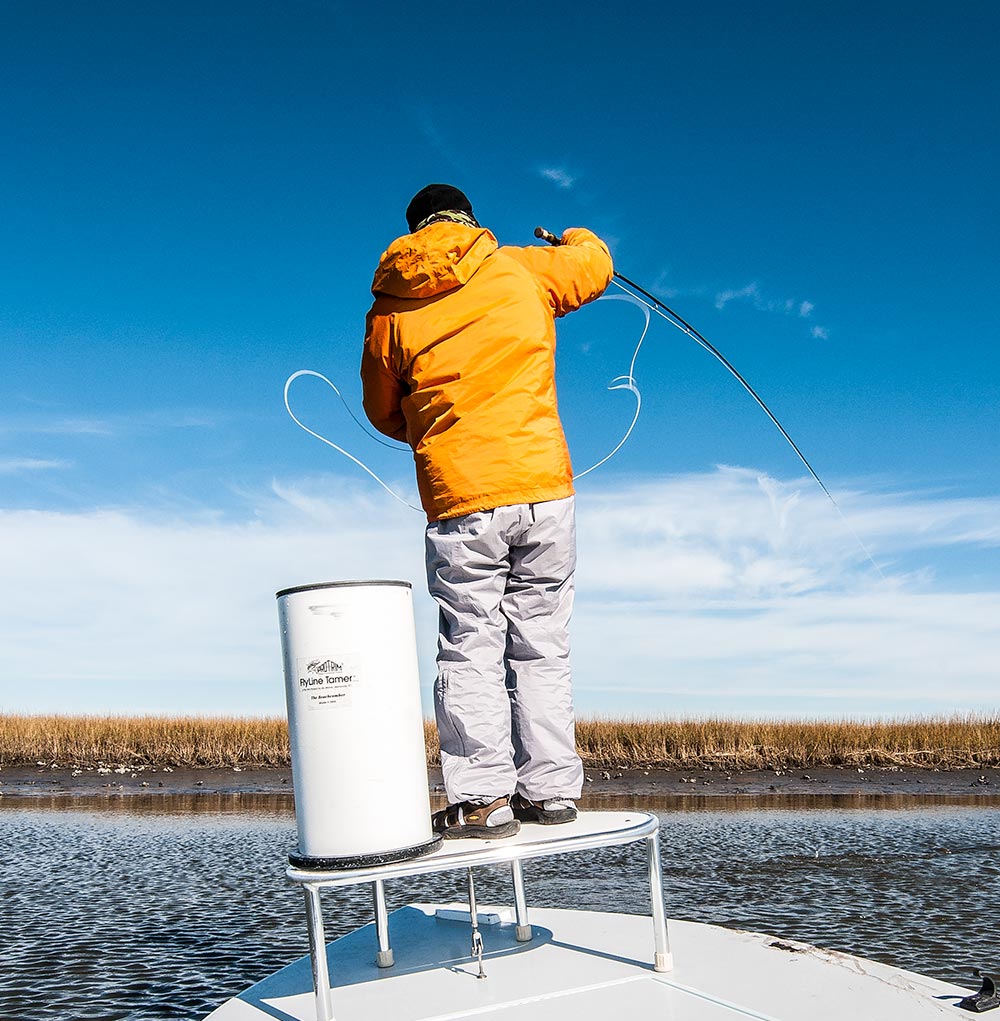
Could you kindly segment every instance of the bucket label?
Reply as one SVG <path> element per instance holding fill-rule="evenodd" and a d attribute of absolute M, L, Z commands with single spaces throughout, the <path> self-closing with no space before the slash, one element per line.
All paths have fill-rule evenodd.
<path fill-rule="evenodd" d="M 326 657 L 301 658 L 297 660 L 297 683 L 299 699 L 311 710 L 351 705 L 353 692 L 360 679 L 357 667 L 357 657 L 352 654 Z"/>

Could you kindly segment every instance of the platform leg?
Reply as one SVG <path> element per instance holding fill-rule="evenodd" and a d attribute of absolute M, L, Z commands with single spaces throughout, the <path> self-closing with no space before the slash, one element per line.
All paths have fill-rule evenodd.
<path fill-rule="evenodd" d="M 375 880 L 373 884 L 373 894 L 375 914 L 375 922 L 378 945 L 378 952 L 376 958 L 376 963 L 379 968 L 388 968 L 394 965 L 394 957 L 389 940 L 388 917 L 383 880 Z"/>
<path fill-rule="evenodd" d="M 326 952 L 326 945 L 319 888 L 309 884 L 304 884 L 303 889 L 305 900 L 316 1007 L 316 1021 L 334 1021 L 332 1010 L 329 975 Z"/>
<path fill-rule="evenodd" d="M 522 864 L 518 858 L 511 861 L 511 869 L 515 901 L 516 923 L 516 941 L 521 942 L 529 942 L 532 938 L 532 929 L 528 921 L 527 909 L 523 877 Z"/>
<path fill-rule="evenodd" d="M 657 832 L 646 838 L 648 868 L 654 939 L 654 971 L 665 972 L 672 970 L 673 964 L 669 946 L 663 896 L 662 866 Z"/>

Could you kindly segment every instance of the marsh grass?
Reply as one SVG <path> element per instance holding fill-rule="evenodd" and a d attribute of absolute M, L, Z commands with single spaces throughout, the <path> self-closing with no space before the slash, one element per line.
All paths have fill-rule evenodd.
<path fill-rule="evenodd" d="M 718 718 L 668 720 L 591 718 L 577 721 L 577 745 L 587 767 L 741 770 L 847 766 L 955 769 L 1000 766 L 1000 715 L 968 715 L 943 718 L 904 718 L 880 721 L 831 720 L 738 720 Z M 109 765 L 195 767 L 273 767 L 289 765 L 288 732 L 283 718 L 215 717 L 0 715 L 0 766 L 52 765 L 83 766 Z M 434 723 L 424 721 L 428 764 L 436 765 L 440 758 Z"/>
<path fill-rule="evenodd" d="M 284 718 L 214 717 L 0 715 L 0 765 L 58 764 L 62 766 L 126 765 L 131 766 L 215 767 L 232 766 L 282 766 L 290 763 L 287 730 Z"/>
<path fill-rule="evenodd" d="M 737 770 L 851 766 L 956 769 L 1000 765 L 1000 716 L 967 715 L 944 718 L 903 718 L 887 720 L 738 720 L 718 718 L 679 720 L 598 719 L 582 720 L 577 727 L 577 745 L 584 762 L 591 766 L 611 764 L 624 768 L 641 766 L 675 769 L 719 768 Z"/>

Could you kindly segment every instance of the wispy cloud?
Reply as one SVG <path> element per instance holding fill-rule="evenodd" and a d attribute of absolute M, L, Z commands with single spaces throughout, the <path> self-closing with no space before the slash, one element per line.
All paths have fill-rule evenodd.
<path fill-rule="evenodd" d="M 717 309 L 722 310 L 732 301 L 747 298 L 753 299 L 755 307 L 760 299 L 760 294 L 758 284 L 754 282 L 740 289 L 728 289 L 718 293 L 715 299 L 715 305 Z"/>
<path fill-rule="evenodd" d="M 0 709 L 61 709 L 65 711 L 224 711 L 227 699 L 242 711 L 281 712 L 283 702 L 274 592 L 294 584 L 349 578 L 389 577 L 420 583 L 422 576 L 422 525 L 420 515 L 388 506 L 378 496 L 353 491 L 337 479 L 343 499 L 314 500 L 307 487 L 285 486 L 283 492 L 260 493 L 248 519 L 229 522 L 213 512 L 166 518 L 148 508 L 64 513 L 45 511 L 0 511 L 0 529 L 6 537 L 0 555 L 5 581 L 0 600 Z M 423 602 L 419 609 L 424 661 L 433 659 L 434 606 Z M 58 656 L 41 656 L 41 650 L 58 651 Z"/>
<path fill-rule="evenodd" d="M 744 287 L 736 289 L 727 289 L 717 293 L 715 297 L 715 307 L 720 311 L 725 309 L 728 304 L 735 301 L 749 301 L 754 309 L 759 311 L 786 315 L 804 319 L 811 318 L 815 307 L 814 303 L 808 300 L 789 298 L 778 299 L 763 293 L 758 282 L 754 281 Z M 822 326 L 813 326 L 809 334 L 818 339 L 828 339 L 828 330 Z"/>
<path fill-rule="evenodd" d="M 839 488 L 836 494 L 849 526 L 810 479 L 782 481 L 749 469 L 721 467 L 714 472 L 685 475 L 588 495 L 581 501 L 580 528 L 596 528 L 595 548 L 606 555 L 590 584 L 604 591 L 659 598 L 678 592 L 685 601 L 698 594 L 709 600 L 721 593 L 729 602 L 813 591 L 852 591 L 882 585 L 853 534 L 858 533 L 892 579 L 895 562 L 908 555 L 960 546 L 1000 548 L 1000 497 L 972 499 L 905 491 L 877 492 Z M 650 570 L 650 564 L 671 565 L 665 570 Z M 626 537 L 620 544 L 611 541 L 617 534 Z M 889 587 L 903 583 L 897 578 Z"/>
<path fill-rule="evenodd" d="M 0 458 L 0 474 L 11 474 L 44 470 L 57 470 L 71 467 L 71 463 L 61 460 L 33 458 L 12 458 L 4 459 Z"/>
<path fill-rule="evenodd" d="M 578 502 L 580 560 L 574 633 L 574 665 L 580 712 L 778 711 L 795 714 L 821 702 L 827 712 L 898 712 L 996 707 L 1000 585 L 939 584 L 934 568 L 954 550 L 995 558 L 1000 547 L 1000 498 L 958 499 L 944 494 L 837 487 L 839 502 L 888 575 L 880 580 L 831 506 L 808 480 L 781 480 L 746 469 L 727 468 L 635 484 L 581 484 Z M 0 709 L 225 710 L 236 700 L 249 711 L 279 712 L 283 701 L 273 591 L 293 584 L 365 577 L 399 578 L 413 583 L 424 697 L 432 684 L 437 609 L 424 592 L 421 518 L 370 490 L 330 478 L 323 483 L 285 482 L 254 496 L 244 520 L 233 521 L 209 512 L 165 519 L 145 509 L 72 513 L 0 511 L 4 584 L 0 596 Z"/>
<path fill-rule="evenodd" d="M 218 415 L 191 409 L 160 409 L 130 414 L 119 414 L 97 417 L 55 416 L 9 416 L 0 420 L 0 435 L 41 435 L 115 437 L 131 433 L 141 433 L 188 428 L 210 428 L 218 424 Z"/>
<path fill-rule="evenodd" d="M 845 492 L 837 495 L 850 520 L 886 570 L 887 580 L 879 579 L 829 502 L 806 480 L 783 482 L 746 470 L 724 469 L 601 493 L 580 502 L 579 615 L 591 622 L 577 631 L 576 655 L 587 664 L 585 702 L 623 699 L 643 711 L 758 712 L 773 705 L 783 712 L 849 713 L 939 711 L 997 707 L 1000 586 L 972 591 L 937 584 L 932 565 L 947 559 L 947 549 L 969 548 L 994 557 L 1000 546 L 1000 498 L 967 500 L 933 494 Z"/>
<path fill-rule="evenodd" d="M 110 421 L 96 418 L 61 417 L 11 417 L 0 420 L 0 434 L 11 435 L 57 435 L 80 436 L 112 436 L 117 431 Z"/>
<path fill-rule="evenodd" d="M 653 281 L 651 290 L 656 295 L 662 296 L 663 299 L 670 300 L 675 298 L 685 293 L 671 281 L 669 270 L 662 270 Z"/>
<path fill-rule="evenodd" d="M 447 136 L 440 126 L 438 118 L 429 107 L 422 107 L 415 112 L 415 121 L 417 128 L 423 136 L 427 145 L 448 163 L 453 170 L 467 180 L 475 178 L 466 158 L 466 151 Z"/>
<path fill-rule="evenodd" d="M 550 166 L 539 168 L 540 175 L 545 179 L 551 182 L 561 189 L 571 189 L 579 179 L 564 168 Z"/>

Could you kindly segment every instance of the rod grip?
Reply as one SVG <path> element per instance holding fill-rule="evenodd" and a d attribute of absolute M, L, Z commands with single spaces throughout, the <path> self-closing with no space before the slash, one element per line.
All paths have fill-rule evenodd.
<path fill-rule="evenodd" d="M 561 246 L 563 240 L 539 225 L 534 231 L 535 237 L 540 239 L 553 246 Z"/>

